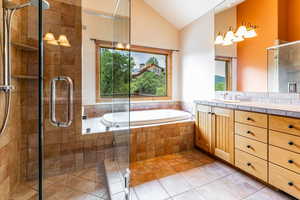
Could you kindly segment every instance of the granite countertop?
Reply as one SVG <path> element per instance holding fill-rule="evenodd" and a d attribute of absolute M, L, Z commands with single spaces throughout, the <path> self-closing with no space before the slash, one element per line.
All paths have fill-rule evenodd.
<path fill-rule="evenodd" d="M 215 100 L 199 100 L 193 101 L 197 104 L 205 105 L 214 106 L 233 109 L 263 113 L 270 114 L 285 116 L 292 117 L 300 118 L 300 105 L 282 104 L 275 104 L 258 102 L 242 101 L 238 103 L 233 103 L 225 102 L 221 100 L 217 100 L 213 99 Z"/>

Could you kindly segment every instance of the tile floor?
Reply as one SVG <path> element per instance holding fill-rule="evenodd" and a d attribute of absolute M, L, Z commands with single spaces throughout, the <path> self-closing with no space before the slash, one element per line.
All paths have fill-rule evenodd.
<path fill-rule="evenodd" d="M 215 160 L 196 150 L 192 151 L 168 155 L 134 163 L 131 164 L 132 177 L 131 200 L 287 200 L 292 198 L 271 189 L 238 171 L 220 162 Z M 106 183 L 105 175 L 103 166 L 100 167 L 90 168 L 67 174 L 47 178 L 44 182 L 45 191 L 44 195 L 46 200 L 109 200 L 108 196 L 108 192 L 105 185 Z M 14 193 L 10 200 L 37 200 L 37 187 L 35 182 L 29 182 L 18 188 L 18 192 Z M 110 189 L 113 195 L 111 200 L 125 200 L 120 183 L 120 174 L 113 173 L 107 178 L 111 178 L 113 185 Z"/>
<path fill-rule="evenodd" d="M 218 161 L 216 161 L 204 154 L 196 150 L 164 156 L 131 164 L 132 176 L 132 188 L 131 192 L 132 200 L 243 200 L 287 200 L 292 198 L 282 193 L 273 190 L 267 187 L 263 184 L 224 164 Z"/>
<path fill-rule="evenodd" d="M 106 187 L 106 181 L 103 167 L 95 167 L 78 171 L 57 176 L 50 177 L 45 179 L 44 184 L 45 191 L 44 194 L 44 199 L 47 200 L 109 200 L 108 195 Z M 18 187 L 16 192 L 12 194 L 10 200 L 36 200 L 38 195 L 37 190 L 37 185 L 36 181 L 32 181 L 24 184 L 20 187 Z"/>

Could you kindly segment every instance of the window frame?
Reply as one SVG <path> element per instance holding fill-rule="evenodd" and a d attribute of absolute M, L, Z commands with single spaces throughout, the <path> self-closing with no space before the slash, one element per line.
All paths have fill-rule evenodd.
<path fill-rule="evenodd" d="M 226 62 L 226 91 L 232 91 L 232 62 L 233 58 L 231 57 L 220 56 L 216 56 L 215 59 L 215 61 L 221 61 Z"/>
<path fill-rule="evenodd" d="M 141 96 L 137 96 L 131 97 L 131 94 L 130 97 L 131 101 L 142 101 L 163 100 L 171 100 L 172 98 L 172 89 L 173 85 L 172 74 L 172 50 L 171 50 L 149 47 L 135 45 L 131 45 L 129 50 L 131 51 L 145 53 L 156 54 L 165 55 L 167 56 L 166 65 L 166 83 L 167 95 L 165 96 L 157 96 L 153 97 Z M 102 97 L 101 94 L 100 90 L 101 70 L 101 64 L 100 66 L 101 60 L 101 53 L 100 49 L 102 48 L 106 48 L 115 49 L 113 43 L 108 41 L 95 40 L 96 60 L 96 66 L 95 64 L 96 70 L 96 103 L 108 102 L 112 100 L 112 98 L 110 97 Z"/>

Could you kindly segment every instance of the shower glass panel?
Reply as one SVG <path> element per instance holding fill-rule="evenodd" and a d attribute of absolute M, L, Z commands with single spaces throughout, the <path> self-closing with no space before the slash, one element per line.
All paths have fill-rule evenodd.
<path fill-rule="evenodd" d="M 124 53 L 120 63 L 117 46 L 119 40 L 129 46 L 129 3 L 121 0 L 104 1 L 84 0 L 49 0 L 50 8 L 43 11 L 44 68 L 43 109 L 44 124 L 43 153 L 43 199 L 111 199 L 111 196 L 123 195 L 125 200 L 128 189 L 125 183 L 128 179 L 129 157 L 129 66 L 129 52 Z M 117 112 L 126 112 L 121 128 L 114 117 Z M 120 186 L 118 191 L 112 190 L 110 186 L 116 185 Z M 122 82 L 116 81 L 122 77 L 127 77 L 127 81 Z M 115 89 L 122 87 L 122 95 Z"/>
<path fill-rule="evenodd" d="M 293 93 L 300 93 L 300 41 L 295 42 L 287 43 L 269 48 L 268 49 L 268 88 L 269 92 Z"/>

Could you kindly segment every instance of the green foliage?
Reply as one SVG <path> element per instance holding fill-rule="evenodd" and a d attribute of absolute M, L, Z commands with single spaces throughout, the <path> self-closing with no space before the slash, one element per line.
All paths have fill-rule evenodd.
<path fill-rule="evenodd" d="M 217 82 L 219 83 L 215 83 L 215 91 L 225 91 L 225 83 L 223 82 Z"/>
<path fill-rule="evenodd" d="M 128 96 L 129 92 L 133 95 L 158 96 L 166 96 L 166 73 L 157 74 L 153 72 L 149 71 L 145 72 L 141 75 L 133 79 L 130 79 L 131 71 L 134 68 L 135 64 L 133 57 L 129 57 L 129 52 L 125 51 L 115 50 L 105 48 L 101 48 L 101 68 L 100 89 L 100 93 L 102 97 L 122 96 Z M 155 57 L 151 57 L 145 64 L 154 64 L 158 65 L 159 63 Z"/>
<path fill-rule="evenodd" d="M 157 59 L 154 57 L 153 57 L 149 58 L 149 59 L 146 63 L 146 65 L 152 64 L 159 65 L 159 63 Z"/>

